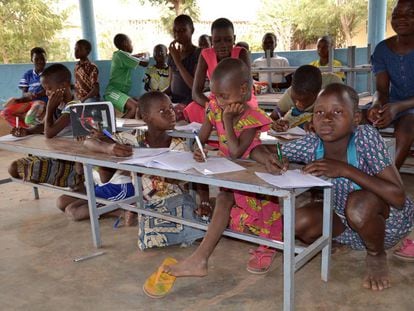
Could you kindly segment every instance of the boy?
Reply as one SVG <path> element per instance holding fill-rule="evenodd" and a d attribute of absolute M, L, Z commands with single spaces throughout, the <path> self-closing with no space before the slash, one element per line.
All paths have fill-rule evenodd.
<path fill-rule="evenodd" d="M 277 46 L 277 38 L 275 34 L 269 32 L 264 35 L 262 41 L 262 47 L 265 53 L 265 56 L 254 60 L 252 64 L 252 68 L 259 67 L 268 67 L 266 56 L 266 53 L 270 53 L 270 67 L 289 67 L 289 63 L 287 59 L 283 57 L 278 56 L 274 51 Z M 270 87 L 277 89 L 288 88 L 291 83 L 291 75 L 289 74 L 285 76 L 284 74 L 272 72 L 271 74 L 272 86 Z M 258 82 L 268 82 L 268 73 L 258 73 Z M 284 78 L 286 79 L 286 82 L 283 82 Z"/>
<path fill-rule="evenodd" d="M 25 119 L 26 114 L 34 104 L 42 104 L 37 102 L 38 101 L 47 102 L 47 97 L 43 88 L 40 82 L 40 77 L 46 65 L 46 53 L 44 49 L 40 47 L 35 47 L 30 51 L 31 59 L 34 65 L 34 69 L 28 70 L 23 76 L 19 83 L 19 87 L 22 91 L 22 97 L 18 98 L 12 98 L 4 105 L 4 109 L 1 113 L 1 115 L 12 127 L 16 127 L 16 116 L 19 120 L 19 127 L 27 128 L 31 124 L 26 124 Z"/>
<path fill-rule="evenodd" d="M 88 59 L 88 56 L 91 51 L 92 47 L 89 41 L 83 39 L 76 42 L 75 47 L 75 58 L 80 60 L 75 66 L 74 72 L 75 84 L 75 95 L 76 99 L 82 102 L 95 102 L 100 100 L 99 92 L 99 86 L 98 77 L 99 71 L 97 66 Z"/>
<path fill-rule="evenodd" d="M 130 90 L 132 82 L 131 78 L 132 72 L 138 65 L 145 67 L 148 65 L 148 61 L 141 60 L 138 58 L 144 56 L 141 54 L 131 55 L 133 48 L 132 42 L 128 36 L 124 34 L 117 34 L 114 38 L 114 44 L 118 50 L 113 53 L 110 74 L 110 79 L 104 95 L 104 99 L 110 101 L 118 111 L 124 113 L 123 118 L 135 118 L 138 102 L 129 96 L 128 94 Z"/>
<path fill-rule="evenodd" d="M 153 54 L 154 59 L 156 64 L 148 67 L 146 71 L 145 76 L 143 80 L 144 84 L 144 88 L 147 92 L 152 91 L 157 91 L 164 92 L 169 86 L 169 68 L 167 64 L 167 48 L 164 44 L 159 44 L 154 47 Z"/>
<path fill-rule="evenodd" d="M 332 83 L 342 83 L 342 80 L 335 75 L 330 73 L 322 74 L 318 68 L 310 65 L 303 65 L 297 69 L 293 75 L 291 87 L 287 89 L 277 106 L 270 116 L 275 121 L 271 127 L 278 132 L 282 132 L 286 131 L 290 128 L 297 126 L 305 128 L 312 118 L 313 105 L 320 90 L 328 85 Z"/>

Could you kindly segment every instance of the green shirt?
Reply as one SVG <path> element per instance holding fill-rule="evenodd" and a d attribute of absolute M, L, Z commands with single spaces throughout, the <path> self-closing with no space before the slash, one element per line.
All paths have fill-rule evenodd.
<path fill-rule="evenodd" d="M 118 50 L 113 53 L 112 61 L 111 66 L 109 83 L 106 89 L 115 89 L 120 91 L 126 94 L 128 94 L 131 88 L 132 83 L 132 79 L 131 77 L 132 73 L 132 69 L 136 68 L 139 65 L 140 61 L 138 58 L 131 56 L 131 54 L 124 51 Z"/>

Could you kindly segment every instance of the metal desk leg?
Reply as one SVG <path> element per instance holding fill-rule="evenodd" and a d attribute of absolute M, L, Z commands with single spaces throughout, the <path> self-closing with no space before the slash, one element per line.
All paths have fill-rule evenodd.
<path fill-rule="evenodd" d="M 91 227 L 93 242 L 95 247 L 100 248 L 102 243 L 101 242 L 99 223 L 98 215 L 96 208 L 96 199 L 94 189 L 95 189 L 94 184 L 92 172 L 92 165 L 83 163 L 86 187 L 88 202 L 89 211 Z"/>
<path fill-rule="evenodd" d="M 138 207 L 140 208 L 144 208 L 143 190 L 142 181 L 141 177 L 137 177 L 139 176 L 135 173 L 132 173 L 133 176 L 132 176 L 135 193 L 135 195 L 138 195 Z"/>
<path fill-rule="evenodd" d="M 289 197 L 283 198 L 283 206 L 284 228 L 284 238 L 283 236 L 284 244 L 283 252 L 284 260 L 283 264 L 284 268 L 284 298 L 283 311 L 294 310 L 294 286 L 295 264 L 295 252 L 294 254 L 295 246 L 295 197 L 290 194 Z"/>
<path fill-rule="evenodd" d="M 39 196 L 38 187 L 33 187 L 34 198 L 37 200 L 38 198 L 39 200 Z"/>
<path fill-rule="evenodd" d="M 323 229 L 322 236 L 328 238 L 328 243 L 322 250 L 321 276 L 321 279 L 327 283 L 329 276 L 330 258 L 331 254 L 332 236 L 332 226 L 333 210 L 331 205 L 332 199 L 332 188 L 324 188 L 323 215 Z"/>

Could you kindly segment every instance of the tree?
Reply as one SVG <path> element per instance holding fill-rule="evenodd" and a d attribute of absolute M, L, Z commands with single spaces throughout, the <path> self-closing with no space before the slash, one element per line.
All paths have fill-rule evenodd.
<path fill-rule="evenodd" d="M 66 51 L 62 48 L 63 40 L 54 39 L 56 33 L 60 31 L 63 27 L 63 23 L 66 19 L 67 13 L 63 12 L 59 15 L 50 10 L 55 1 L 50 1 L 32 0 L 28 1 L 14 0 L 0 0 L 0 20 L 1 24 L 0 31 L 0 41 L 3 47 L 0 53 L 1 63 L 14 63 L 27 62 L 30 58 L 29 53 L 30 49 L 36 46 L 40 46 L 45 48 L 49 56 L 59 54 L 66 55 L 60 51 Z"/>

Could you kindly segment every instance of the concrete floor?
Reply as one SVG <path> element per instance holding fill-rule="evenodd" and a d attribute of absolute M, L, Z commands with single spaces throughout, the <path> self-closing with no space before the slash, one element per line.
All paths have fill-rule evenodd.
<path fill-rule="evenodd" d="M 209 274 L 206 278 L 186 278 L 177 280 L 171 295 L 159 300 L 151 299 L 144 295 L 141 288 L 145 280 L 167 255 L 180 259 L 189 255 L 196 246 L 186 248 L 172 247 L 141 252 L 137 248 L 137 228 L 111 228 L 115 219 L 107 218 L 100 221 L 105 255 L 79 263 L 73 262 L 73 258 L 95 252 L 91 239 L 89 221 L 71 222 L 55 206 L 56 193 L 40 190 L 40 200 L 34 200 L 31 188 L 19 184 L 9 183 L 0 186 L 0 310 L 175 310 L 282 310 L 283 290 L 282 258 L 280 254 L 273 265 L 270 273 L 264 276 L 250 275 L 245 268 L 248 257 L 248 250 L 255 246 L 223 237 L 211 258 Z M 361 288 L 361 276 L 364 270 L 364 253 L 341 248 L 332 255 L 331 277 L 328 283 L 320 281 L 320 255 L 316 257 L 296 274 L 295 283 L 296 310 L 394 310 L 413 310 L 414 296 L 414 263 L 404 263 L 390 257 L 390 268 L 392 275 L 392 288 L 382 292 L 371 292 Z M 21 155 L 0 151 L 0 179 L 7 177 L 7 164 Z M 410 194 L 414 194 L 414 176 L 405 175 L 404 179 Z"/>

